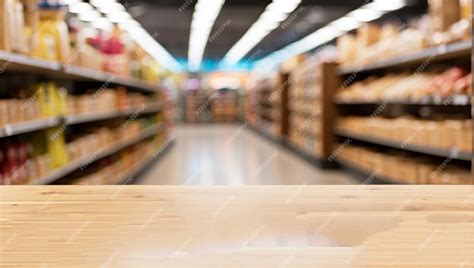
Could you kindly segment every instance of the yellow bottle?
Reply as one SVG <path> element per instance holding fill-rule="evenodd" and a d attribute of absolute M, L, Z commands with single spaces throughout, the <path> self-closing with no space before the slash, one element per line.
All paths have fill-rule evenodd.
<path fill-rule="evenodd" d="M 55 50 L 55 60 L 62 62 L 67 62 L 71 54 L 70 49 L 70 45 L 68 29 L 66 24 L 64 20 L 65 16 L 65 12 L 62 6 L 58 5 L 54 6 L 48 6 L 45 4 L 40 7 L 40 55 L 49 55 L 49 50 L 52 46 L 49 42 L 49 38 L 53 37 Z M 43 50 L 48 48 L 48 51 Z"/>
<path fill-rule="evenodd" d="M 69 162 L 69 158 L 66 146 L 65 137 L 65 129 L 64 125 L 59 127 L 51 128 L 46 130 L 47 144 L 48 151 L 50 158 L 52 169 L 61 167 L 65 165 Z"/>
<path fill-rule="evenodd" d="M 65 114 L 67 103 L 67 93 L 62 93 L 60 94 L 58 89 L 55 83 L 51 82 L 49 83 L 42 83 L 37 86 L 38 98 L 40 110 L 43 117 L 52 117 L 61 115 Z"/>

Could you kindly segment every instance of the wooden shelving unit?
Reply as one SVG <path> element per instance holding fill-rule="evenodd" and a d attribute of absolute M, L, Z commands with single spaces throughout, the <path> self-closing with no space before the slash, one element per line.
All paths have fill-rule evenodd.
<path fill-rule="evenodd" d="M 397 141 L 394 141 L 376 137 L 375 135 L 372 136 L 356 134 L 341 130 L 336 129 L 335 132 L 338 136 L 352 139 L 370 143 L 385 146 L 391 148 L 397 149 L 401 149 L 418 153 L 435 156 L 465 161 L 472 161 L 473 157 L 472 152 L 462 152 L 455 149 L 449 149 L 435 148 L 413 144 L 407 144 L 402 147 L 400 146 L 401 142 Z"/>
<path fill-rule="evenodd" d="M 327 160 L 331 153 L 334 137 L 332 132 L 335 115 L 335 109 L 333 101 L 334 94 L 339 84 L 338 76 L 335 76 L 336 64 L 327 62 L 318 62 L 310 58 L 299 68 L 295 69 L 290 78 L 290 116 L 289 140 L 293 146 L 321 160 Z"/>
<path fill-rule="evenodd" d="M 261 131 L 276 138 L 281 138 L 281 93 L 278 88 L 279 81 L 277 77 L 272 77 L 259 82 L 255 90 L 256 92 L 256 115 L 257 119 L 256 126 Z"/>
<path fill-rule="evenodd" d="M 460 63 L 469 61 L 472 48 L 472 41 L 468 40 L 455 43 L 442 45 L 405 55 L 382 60 L 378 62 L 373 63 L 362 66 L 342 66 L 337 69 L 337 73 L 343 79 L 350 77 L 358 79 L 357 73 L 365 73 L 360 77 L 364 78 L 369 74 L 378 74 L 397 71 L 403 68 L 404 70 L 414 68 L 425 61 L 430 60 L 430 64 L 446 64 L 451 62 Z M 472 108 L 472 100 L 471 96 L 459 95 L 445 98 L 443 97 L 425 97 L 418 100 L 404 99 L 393 99 L 388 101 L 368 100 L 357 100 L 349 101 L 335 97 L 333 101 L 341 115 L 351 115 L 351 112 L 356 111 L 359 117 L 361 111 L 371 111 L 383 107 L 390 106 L 387 112 L 396 114 L 411 113 L 415 110 L 419 113 L 422 111 L 433 111 L 450 114 L 471 112 Z M 472 163 L 474 173 L 473 152 L 461 152 L 456 149 L 443 149 L 413 144 L 406 144 L 402 147 L 400 142 L 378 137 L 376 133 L 370 134 L 358 134 L 345 130 L 335 129 L 334 132 L 341 142 L 349 140 L 353 140 L 361 146 L 366 146 L 388 150 L 394 150 L 404 154 L 416 156 L 426 157 L 430 159 L 447 159 L 455 161 L 458 163 Z M 336 158 L 340 165 L 348 168 L 352 170 L 357 170 L 359 174 L 364 174 L 367 176 L 371 173 L 359 167 L 356 160 L 349 163 L 348 161 Z M 379 180 L 389 183 L 406 183 L 385 177 Z M 415 157 L 412 161 L 416 161 Z"/>

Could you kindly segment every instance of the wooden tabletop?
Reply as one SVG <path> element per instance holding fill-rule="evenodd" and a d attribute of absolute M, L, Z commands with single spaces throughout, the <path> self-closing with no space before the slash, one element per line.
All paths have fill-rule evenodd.
<path fill-rule="evenodd" d="M 18 186 L 0 187 L 0 266 L 43 267 L 474 267 L 474 188 L 470 186 L 304 186 L 198 187 L 168 186 Z"/>

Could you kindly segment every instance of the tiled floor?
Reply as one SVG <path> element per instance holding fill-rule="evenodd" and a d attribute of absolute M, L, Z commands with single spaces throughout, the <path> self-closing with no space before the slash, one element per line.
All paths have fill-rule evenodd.
<path fill-rule="evenodd" d="M 178 127 L 176 143 L 151 169 L 140 178 L 139 183 L 144 184 L 196 185 L 279 185 L 296 184 L 300 185 L 309 184 L 355 184 L 359 183 L 346 173 L 338 171 L 323 171 L 309 164 L 288 150 L 266 140 L 253 132 L 244 125 L 182 125 Z"/>

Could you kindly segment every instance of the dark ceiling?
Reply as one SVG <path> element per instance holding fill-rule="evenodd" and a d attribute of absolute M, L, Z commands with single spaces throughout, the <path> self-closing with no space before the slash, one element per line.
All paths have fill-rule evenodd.
<path fill-rule="evenodd" d="M 132 0 L 123 0 L 121 1 L 132 15 L 147 30 L 175 57 L 183 59 L 187 59 L 191 23 L 194 6 L 198 0 Z M 364 4 L 368 0 L 303 0 L 287 27 L 279 27 L 269 34 L 253 51 L 249 52 L 247 56 L 251 55 L 260 58 L 293 42 L 305 36 L 335 19 Z M 218 60 L 222 59 L 227 52 L 243 35 L 257 19 L 271 0 L 226 0 L 221 12 L 217 18 L 211 33 L 215 32 L 222 26 L 223 31 L 218 37 L 208 43 L 205 51 L 204 58 Z M 404 17 L 419 14 L 426 11 L 426 0 L 412 0 L 414 5 L 401 11 Z"/>

